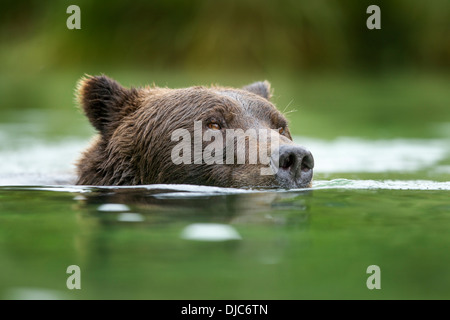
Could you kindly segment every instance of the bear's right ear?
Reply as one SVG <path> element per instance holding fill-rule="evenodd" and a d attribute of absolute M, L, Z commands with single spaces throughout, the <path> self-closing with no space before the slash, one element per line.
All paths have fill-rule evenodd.
<path fill-rule="evenodd" d="M 121 110 L 126 99 L 129 94 L 129 90 L 123 87 L 117 82 L 103 75 L 101 76 L 85 76 L 78 82 L 77 89 L 77 99 L 87 117 L 91 123 L 100 133 L 104 134 L 109 124 L 117 120 L 117 115 Z"/>
<path fill-rule="evenodd" d="M 259 81 L 243 87 L 243 89 L 258 95 L 268 100 L 270 100 L 271 96 L 272 96 L 271 87 L 270 83 L 266 80 L 264 81 Z"/>

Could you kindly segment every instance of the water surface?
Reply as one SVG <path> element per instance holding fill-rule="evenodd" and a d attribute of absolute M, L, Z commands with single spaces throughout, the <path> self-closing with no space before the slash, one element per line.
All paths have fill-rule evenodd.
<path fill-rule="evenodd" d="M 296 137 L 297 142 L 310 148 L 316 158 L 315 179 L 313 188 L 300 190 L 266 190 L 221 188 L 185 185 L 156 185 L 122 188 L 74 186 L 73 164 L 79 153 L 88 143 L 88 136 L 66 134 L 56 138 L 47 136 L 42 128 L 9 123 L 0 127 L 0 297 L 8 299 L 104 299 L 108 298 L 153 299 L 383 299 L 450 298 L 450 181 L 450 144 L 448 139 L 410 139 L 368 140 L 344 137 L 331 140 Z M 81 290 L 67 290 L 68 265 L 78 265 L 82 271 Z M 381 290 L 368 290 L 366 268 L 377 264 L 381 270 Z"/>

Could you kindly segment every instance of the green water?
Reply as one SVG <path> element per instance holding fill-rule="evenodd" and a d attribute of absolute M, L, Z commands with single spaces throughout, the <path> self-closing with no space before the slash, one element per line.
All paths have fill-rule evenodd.
<path fill-rule="evenodd" d="M 19 187 L 0 188 L 0 290 L 3 298 L 13 298 L 17 290 L 52 290 L 55 298 L 207 299 L 301 299 L 322 298 L 383 299 L 450 298 L 450 237 L 450 207 L 447 191 L 363 190 L 334 189 L 291 192 L 269 192 L 158 199 L 158 191 L 138 189 L 114 190 L 86 190 L 82 193 L 45 191 Z M 185 227 L 196 223 L 214 223 L 230 225 L 242 236 L 240 240 L 216 241 L 185 240 L 181 236 Z M 103 203 L 127 203 L 129 212 L 138 213 L 142 221 L 120 221 L 122 212 L 102 212 L 98 210 Z M 68 290 L 66 286 L 66 267 L 77 264 L 81 270 L 81 290 Z M 381 290 L 368 290 L 366 268 L 371 265 L 379 265 L 381 272 Z"/>

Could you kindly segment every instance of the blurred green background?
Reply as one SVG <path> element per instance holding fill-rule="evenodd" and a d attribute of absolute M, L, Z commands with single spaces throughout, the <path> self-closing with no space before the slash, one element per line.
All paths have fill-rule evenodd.
<path fill-rule="evenodd" d="M 450 4 L 448 0 L 418 1 L 283 0 L 181 1 L 81 1 L 3 1 L 0 13 L 0 121 L 39 121 L 39 114 L 46 118 L 55 134 L 68 131 L 88 136 L 93 132 L 82 115 L 75 108 L 74 91 L 77 80 L 85 74 L 107 74 L 127 86 L 139 86 L 154 83 L 159 86 L 180 87 L 212 83 L 230 86 L 240 86 L 262 79 L 270 80 L 274 91 L 274 101 L 280 109 L 287 111 L 293 134 L 326 138 L 353 136 L 372 138 L 413 137 L 450 137 Z M 376 3 L 381 9 L 381 30 L 370 30 L 366 27 L 367 7 Z M 81 8 L 81 30 L 68 30 L 66 8 L 74 3 Z M 21 110 L 38 109 L 31 120 Z"/>

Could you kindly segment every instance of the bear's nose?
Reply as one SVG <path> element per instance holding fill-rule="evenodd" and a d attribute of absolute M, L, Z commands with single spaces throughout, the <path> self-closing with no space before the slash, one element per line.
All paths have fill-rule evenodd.
<path fill-rule="evenodd" d="M 277 165 L 276 178 L 282 187 L 293 188 L 301 188 L 308 187 L 312 179 L 313 175 L 314 159 L 310 151 L 300 146 L 290 145 L 283 145 L 279 147 L 278 160 L 272 158 L 273 164 Z"/>

